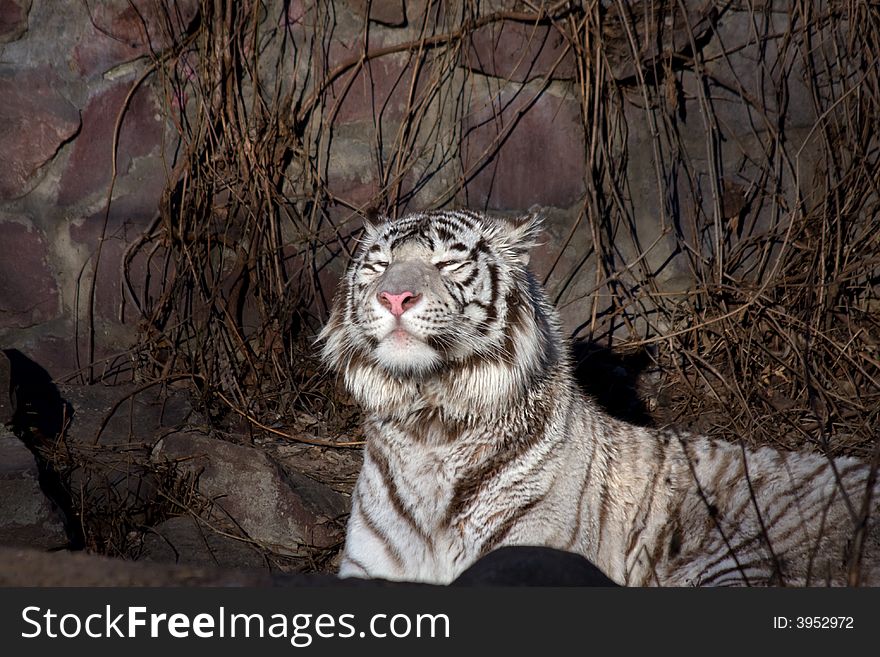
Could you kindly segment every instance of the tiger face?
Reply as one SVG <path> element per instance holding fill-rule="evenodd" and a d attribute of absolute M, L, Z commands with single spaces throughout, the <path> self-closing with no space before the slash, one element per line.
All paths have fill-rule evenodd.
<path fill-rule="evenodd" d="M 490 218 L 465 212 L 434 212 L 413 215 L 376 225 L 368 225 L 361 244 L 349 268 L 328 323 L 323 332 L 325 359 L 340 367 L 353 357 L 365 359 L 372 365 L 397 378 L 424 378 L 476 358 L 483 360 L 509 360 L 511 321 L 514 309 L 523 306 L 520 299 L 529 252 L 541 227 L 536 216 L 521 222 Z"/>

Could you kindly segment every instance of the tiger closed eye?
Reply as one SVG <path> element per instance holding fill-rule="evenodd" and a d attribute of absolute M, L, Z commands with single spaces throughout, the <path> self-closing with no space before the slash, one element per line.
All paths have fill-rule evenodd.
<path fill-rule="evenodd" d="M 442 261 L 434 264 L 438 269 L 446 271 L 453 271 L 459 268 L 463 264 L 463 261 Z"/>

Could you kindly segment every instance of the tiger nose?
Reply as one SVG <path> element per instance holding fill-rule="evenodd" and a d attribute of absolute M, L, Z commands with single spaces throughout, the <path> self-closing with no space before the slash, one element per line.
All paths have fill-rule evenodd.
<path fill-rule="evenodd" d="M 399 316 L 417 304 L 421 298 L 421 294 L 415 294 L 410 291 L 394 294 L 387 291 L 381 291 L 378 295 L 379 303 L 389 310 L 395 316 Z"/>

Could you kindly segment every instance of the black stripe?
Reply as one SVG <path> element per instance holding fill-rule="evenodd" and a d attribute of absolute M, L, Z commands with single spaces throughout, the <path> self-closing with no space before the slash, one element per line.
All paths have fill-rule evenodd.
<path fill-rule="evenodd" d="M 453 234 L 453 238 L 462 232 L 466 232 L 473 231 L 473 227 L 460 220 L 459 218 L 451 216 L 444 216 L 434 221 L 434 226 L 435 230 L 441 227 L 449 231 Z"/>
<path fill-rule="evenodd" d="M 406 232 L 401 235 L 396 236 L 391 242 L 390 247 L 392 250 L 396 248 L 398 244 L 402 243 L 409 240 L 414 237 L 418 236 L 419 232 L 417 228 Z"/>
<path fill-rule="evenodd" d="M 488 274 L 490 279 L 490 307 L 487 313 L 486 322 L 489 323 L 494 322 L 497 317 L 497 306 L 498 298 L 499 278 L 497 265 L 491 262 L 486 265 Z"/>
<path fill-rule="evenodd" d="M 464 305 L 464 309 L 472 305 L 479 307 L 483 310 L 488 312 L 490 305 L 481 301 L 477 300 L 472 300 Z"/>
<path fill-rule="evenodd" d="M 479 221 L 479 217 L 480 216 L 465 210 L 457 210 L 459 211 L 454 211 L 450 214 L 446 215 L 447 218 L 452 217 L 464 225 L 469 230 L 475 230 L 476 226 L 475 221 Z"/>
<path fill-rule="evenodd" d="M 497 475 L 526 454 L 544 439 L 544 433 L 534 428 L 547 426 L 546 418 L 553 409 L 546 406 L 536 406 L 529 409 L 534 417 L 531 427 L 523 427 L 515 434 L 506 436 L 493 454 L 476 467 L 463 474 L 455 483 L 450 501 L 440 527 L 449 527 L 469 506 L 484 489 L 494 480 Z"/>
<path fill-rule="evenodd" d="M 437 225 L 439 226 L 435 226 L 435 232 L 438 238 L 444 241 L 450 241 L 455 239 L 455 233 L 451 232 L 441 225 Z"/>
<path fill-rule="evenodd" d="M 851 491 L 841 491 L 841 486 L 835 482 L 835 488 L 830 496 L 822 502 L 814 503 L 809 511 L 812 515 L 803 521 L 808 522 L 822 516 L 824 521 L 832 510 L 834 505 L 834 497 L 839 494 L 842 500 L 838 503 L 846 505 L 842 498 L 844 492 L 848 495 Z M 788 503 L 765 526 L 768 532 L 788 516 L 788 512 L 791 507 L 798 505 L 803 501 L 792 494 Z M 789 538 L 797 531 L 803 529 L 803 524 L 797 524 L 778 534 L 775 538 L 778 542 L 782 542 Z M 848 475 L 856 471 L 867 469 L 865 464 L 858 463 L 839 473 L 842 484 Z M 811 481 L 813 477 L 817 476 L 822 469 L 818 469 L 803 480 Z M 821 511 L 815 513 L 816 505 L 821 506 Z M 831 467 L 828 462 L 824 462 L 825 468 Z M 849 518 L 848 509 L 844 517 Z M 816 536 L 821 541 L 822 535 Z M 856 526 L 853 522 L 853 532 Z"/>
<path fill-rule="evenodd" d="M 454 215 L 464 223 L 467 223 L 471 229 L 475 229 L 477 224 L 481 222 L 483 218 L 479 213 L 465 209 L 454 211 Z"/>
<path fill-rule="evenodd" d="M 505 300 L 507 324 L 506 328 L 507 332 L 511 334 L 518 329 L 523 329 L 525 326 L 526 315 L 527 309 L 522 300 L 521 294 L 516 288 L 512 288 L 506 295 Z M 546 351 L 546 345 L 550 340 L 545 336 L 540 336 L 545 338 L 541 343 L 542 349 Z"/>
<path fill-rule="evenodd" d="M 667 516 L 672 520 L 668 521 L 657 538 L 651 557 L 650 571 L 640 585 L 649 585 L 653 579 L 657 579 L 656 568 L 663 561 L 662 556 L 666 556 L 665 562 L 670 565 L 667 569 L 667 575 L 671 570 L 671 563 L 677 557 L 682 556 L 682 543 L 688 537 L 683 535 L 683 530 L 678 520 L 683 506 L 686 500 L 686 496 L 678 496 L 677 501 Z M 694 550 L 690 549 L 687 554 L 692 555 Z M 686 555 L 683 560 L 688 559 Z"/>
<path fill-rule="evenodd" d="M 377 537 L 381 541 L 384 548 L 389 557 L 396 563 L 399 568 L 403 567 L 405 563 L 403 557 L 398 549 L 376 523 L 374 519 L 367 513 L 361 502 L 359 497 L 355 497 L 354 500 L 358 507 L 359 514 L 367 529 Z"/>
<path fill-rule="evenodd" d="M 477 277 L 481 270 L 480 269 L 477 263 L 471 262 L 472 270 L 471 272 L 465 280 L 460 284 L 466 287 L 471 285 Z"/>
<path fill-rule="evenodd" d="M 610 481 L 610 477 L 605 477 L 600 495 L 600 506 L 598 518 L 598 534 L 596 544 L 597 550 L 601 548 L 602 538 L 605 528 L 605 524 L 609 510 L 610 498 L 609 494 Z M 611 471 L 610 466 L 608 471 Z"/>
<path fill-rule="evenodd" d="M 385 484 L 386 491 L 394 509 L 413 531 L 433 551 L 433 545 L 431 539 L 422 527 L 417 523 L 410 510 L 401 498 L 387 459 L 375 446 L 373 442 L 368 453 L 378 470 Z"/>
<path fill-rule="evenodd" d="M 365 575 L 370 575 L 369 571 L 363 563 L 356 559 L 350 556 L 345 555 L 345 559 L 351 563 L 357 568 Z"/>
<path fill-rule="evenodd" d="M 763 575 L 767 570 L 767 562 L 761 560 L 742 563 L 711 573 L 708 577 L 704 579 L 701 574 L 699 584 L 704 585 L 715 582 L 724 576 L 734 573 L 739 574 L 739 580 L 742 584 L 751 586 L 772 583 L 772 575 L 765 581 L 758 580 L 758 574 L 754 571 L 758 571 Z"/>
<path fill-rule="evenodd" d="M 470 253 L 468 257 L 472 260 L 477 261 L 480 254 L 492 255 L 491 249 L 489 247 L 484 237 L 480 237 L 479 241 L 477 243 L 473 248 Z"/>
<path fill-rule="evenodd" d="M 497 527 L 490 537 L 485 541 L 481 547 L 479 557 L 484 556 L 495 548 L 510 532 L 519 520 L 520 520 L 536 506 L 541 500 L 541 498 L 536 498 L 523 505 L 519 506 L 514 513 L 507 518 L 501 525 Z"/>
<path fill-rule="evenodd" d="M 668 449 L 665 450 L 659 439 L 654 441 L 653 450 L 654 448 L 653 462 L 656 464 L 654 473 L 646 492 L 647 497 L 641 504 L 641 508 L 642 512 L 640 522 L 644 524 L 650 515 L 658 487 L 658 483 L 661 476 L 662 476 L 668 454 Z M 629 555 L 634 551 L 637 543 L 641 535 L 641 531 L 630 531 L 629 543 L 626 549 L 626 554 Z M 651 559 L 652 564 L 656 564 L 658 560 L 658 556 L 657 549 L 662 552 L 665 541 L 665 536 L 662 541 L 658 541 Z"/>
<path fill-rule="evenodd" d="M 569 540 L 565 545 L 566 550 L 571 550 L 577 541 L 581 525 L 581 520 L 583 513 L 583 506 L 586 494 L 589 487 L 589 483 L 592 477 L 593 466 L 598 444 L 597 440 L 591 441 L 592 450 L 585 476 L 582 482 L 578 501 L 574 527 Z M 569 435 L 567 430 L 565 435 Z"/>
<path fill-rule="evenodd" d="M 794 482 L 794 488 L 785 490 L 789 497 L 787 502 L 765 525 L 768 531 L 777 525 L 782 519 L 787 518 L 792 507 L 800 504 L 803 500 L 793 493 L 797 486 L 810 481 L 829 466 L 828 462 L 824 462 L 800 482 Z M 743 551 L 766 538 L 766 542 L 769 543 L 769 537 L 766 537 L 759 527 L 757 533 L 748 536 L 735 545 L 730 545 L 723 555 L 706 564 L 704 569 L 709 569 L 722 563 L 728 556 L 731 551 L 739 558 Z M 754 510 L 756 502 L 752 495 L 748 494 L 745 501 L 737 511 L 729 524 L 733 527 L 738 527 L 745 513 L 750 509 Z M 794 532 L 790 530 L 799 530 L 803 528 L 802 524 L 797 524 L 777 539 L 783 540 Z M 755 491 L 756 497 L 761 491 Z M 765 560 L 770 561 L 769 554 Z M 739 538 L 735 534 L 732 538 Z M 861 467 L 860 463 L 855 467 Z M 804 511 L 812 511 L 812 508 Z"/>
<path fill-rule="evenodd" d="M 726 453 L 729 455 L 721 467 L 716 468 L 716 472 L 721 476 L 719 484 L 713 492 L 718 506 L 722 511 L 730 505 L 730 499 L 736 488 L 734 484 L 745 481 L 746 473 L 746 464 L 741 451 L 737 459 L 732 449 Z M 753 490 L 760 490 L 764 485 L 763 477 L 761 473 L 756 473 L 752 477 L 750 472 L 749 478 Z M 736 458 L 736 469 L 732 475 L 728 475 L 727 471 L 733 460 L 733 458 Z M 733 482 L 730 486 L 727 482 Z"/>

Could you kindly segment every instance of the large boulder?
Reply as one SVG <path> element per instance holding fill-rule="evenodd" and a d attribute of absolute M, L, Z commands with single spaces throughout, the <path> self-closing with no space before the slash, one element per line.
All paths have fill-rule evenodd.
<path fill-rule="evenodd" d="M 261 568 L 266 564 L 262 552 L 249 543 L 230 534 L 216 531 L 214 525 L 208 525 L 204 520 L 191 516 L 180 516 L 168 519 L 151 528 L 145 535 L 140 559 L 149 561 L 197 565 L 213 565 L 232 568 Z"/>
<path fill-rule="evenodd" d="M 153 460 L 158 463 L 174 463 L 180 471 L 189 473 L 196 478 L 199 493 L 212 500 L 220 517 L 231 520 L 253 541 L 274 552 L 291 555 L 305 555 L 310 548 L 332 548 L 339 545 L 344 537 L 343 519 L 348 512 L 348 498 L 325 485 L 296 472 L 287 472 L 261 450 L 216 439 L 196 431 L 181 431 L 164 436 L 153 450 Z"/>

